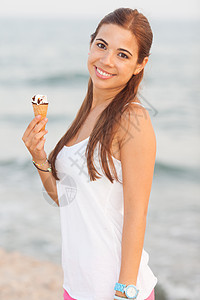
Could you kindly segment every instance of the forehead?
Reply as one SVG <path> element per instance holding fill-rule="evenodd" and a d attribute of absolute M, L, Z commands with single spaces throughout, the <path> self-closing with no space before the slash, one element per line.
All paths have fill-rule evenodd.
<path fill-rule="evenodd" d="M 112 24 L 103 24 L 100 28 L 98 33 L 96 37 L 96 39 L 101 38 L 105 40 L 109 45 L 117 48 L 124 48 L 124 49 L 128 48 L 133 51 L 136 50 L 137 50 L 137 41 L 135 35 L 129 30 L 122 27 L 118 25 Z"/>

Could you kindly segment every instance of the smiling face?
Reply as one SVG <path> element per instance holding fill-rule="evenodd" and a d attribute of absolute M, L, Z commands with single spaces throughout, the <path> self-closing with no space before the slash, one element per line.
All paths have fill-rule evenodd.
<path fill-rule="evenodd" d="M 137 64 L 138 54 L 138 48 L 137 41 L 134 35 L 128 30 L 120 26 L 113 24 L 103 24 L 100 28 L 98 33 L 92 44 L 90 46 L 90 51 L 88 59 L 88 68 L 93 84 L 94 89 L 102 89 L 106 90 L 111 89 L 117 93 L 124 88 L 126 84 L 132 76 L 132 75 L 140 72 L 146 63 L 147 61 L 143 61 L 143 64 Z"/>

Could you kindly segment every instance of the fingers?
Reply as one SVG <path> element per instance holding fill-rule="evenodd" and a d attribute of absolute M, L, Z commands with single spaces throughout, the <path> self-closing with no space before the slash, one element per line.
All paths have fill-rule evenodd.
<path fill-rule="evenodd" d="M 46 140 L 43 136 L 49 131 L 45 130 L 41 130 L 46 124 L 48 120 L 47 118 L 41 120 L 41 115 L 40 115 L 36 117 L 31 121 L 23 135 L 22 139 L 25 144 L 25 145 L 32 156 L 36 161 L 42 161 L 46 158 L 46 154 L 44 150 L 44 145 Z"/>
<path fill-rule="evenodd" d="M 39 115 L 33 119 L 28 126 L 22 138 L 22 139 L 26 145 L 27 139 L 31 140 L 33 136 L 39 132 L 47 122 L 49 120 L 46 118 L 42 120 L 39 119 L 41 119 L 41 115 Z"/>
<path fill-rule="evenodd" d="M 29 139 L 31 144 L 30 149 L 31 150 L 35 150 L 33 149 L 37 148 L 38 143 L 39 143 L 44 136 L 48 131 L 47 130 L 43 130 L 39 132 L 33 136 L 31 140 Z"/>
<path fill-rule="evenodd" d="M 33 132 L 37 133 L 42 129 L 45 124 L 46 126 L 46 124 L 48 120 L 49 119 L 45 118 L 43 119 L 37 123 L 33 129 Z"/>
<path fill-rule="evenodd" d="M 22 138 L 23 142 L 24 140 L 24 143 L 27 137 L 30 133 L 31 131 L 40 120 L 41 119 L 41 115 L 39 115 L 33 119 L 28 126 L 25 132 L 24 133 L 23 137 Z"/>
<path fill-rule="evenodd" d="M 37 144 L 36 149 L 37 151 L 41 151 L 44 147 L 44 146 L 46 139 L 44 138 Z"/>

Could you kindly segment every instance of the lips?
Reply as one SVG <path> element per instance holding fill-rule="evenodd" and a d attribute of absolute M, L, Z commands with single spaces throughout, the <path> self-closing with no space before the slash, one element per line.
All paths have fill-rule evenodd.
<path fill-rule="evenodd" d="M 97 76 L 104 79 L 112 78 L 112 77 L 116 75 L 114 74 L 110 74 L 112 73 L 107 72 L 104 70 L 100 68 L 95 66 L 95 71 Z"/>

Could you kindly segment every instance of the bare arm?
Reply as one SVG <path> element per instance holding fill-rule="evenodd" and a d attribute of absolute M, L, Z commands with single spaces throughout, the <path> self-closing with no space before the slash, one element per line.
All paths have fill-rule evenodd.
<path fill-rule="evenodd" d="M 48 194 L 56 203 L 59 206 L 58 198 L 57 193 L 56 181 L 51 172 L 44 172 L 37 169 L 38 172 L 44 187 Z M 50 167 L 49 163 L 44 163 L 46 164 L 40 167 L 40 168 L 45 170 Z M 46 160 L 44 160 L 40 162 L 36 161 L 37 162 L 41 164 Z M 35 161 L 34 158 L 33 160 Z"/>
<path fill-rule="evenodd" d="M 118 282 L 127 285 L 132 284 L 136 285 L 143 247 L 146 225 L 146 219 L 153 176 L 156 152 L 156 140 L 154 132 L 148 112 L 143 107 L 135 108 L 135 107 L 130 110 L 130 115 L 127 119 L 122 121 L 123 123 L 120 130 L 123 131 L 122 138 L 120 141 L 120 154 L 122 166 L 123 185 L 124 205 L 124 221 L 122 237 L 122 249 L 120 276 Z M 116 292 L 116 295 L 120 296 L 125 295 L 120 292 Z M 128 132 L 124 135 L 124 128 L 128 128 Z"/>
<path fill-rule="evenodd" d="M 42 165 L 45 161 L 47 156 L 45 151 L 44 150 L 45 139 L 44 136 L 48 131 L 46 130 L 42 130 L 41 132 L 42 127 L 47 123 L 48 119 L 40 121 L 41 117 L 42 116 L 37 116 L 31 121 L 23 135 L 22 139 L 31 155 L 32 155 L 32 159 L 37 163 Z M 45 172 L 38 170 L 39 175 L 42 181 L 43 185 L 45 189 L 49 195 L 57 204 L 59 206 L 58 198 L 57 193 L 56 181 L 51 172 Z M 50 166 L 48 162 L 47 162 L 42 166 L 40 166 L 41 169 L 46 170 Z"/>

